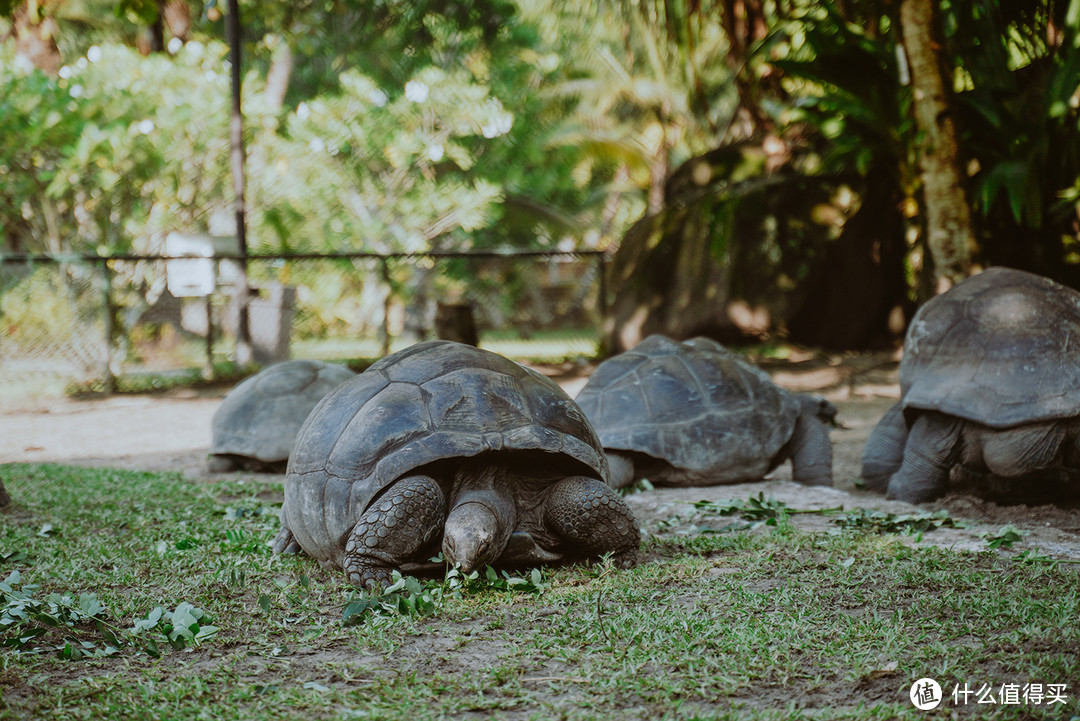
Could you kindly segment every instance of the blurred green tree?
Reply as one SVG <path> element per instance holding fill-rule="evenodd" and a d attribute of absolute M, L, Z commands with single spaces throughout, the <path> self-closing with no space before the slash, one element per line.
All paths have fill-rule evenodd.
<path fill-rule="evenodd" d="M 926 45 L 919 71 L 907 60 L 898 3 L 871 0 L 819 3 L 719 0 L 686 6 L 645 2 L 631 5 L 641 14 L 660 18 L 674 44 L 688 52 L 705 26 L 723 27 L 738 103 L 723 131 L 710 137 L 711 149 L 673 168 L 662 208 L 645 214 L 625 237 L 612 265 L 615 315 L 608 337 L 614 351 L 653 331 L 684 335 L 701 332 L 734 339 L 746 331 L 784 330 L 798 342 L 841 348 L 872 346 L 900 330 L 913 302 L 933 293 L 935 276 L 955 281 L 979 264 L 1007 263 L 1061 278 L 1075 276 L 1077 225 L 1077 26 L 1080 2 L 999 3 L 980 0 L 941 4 L 939 16 L 908 17 L 904 31 L 910 37 L 940 37 L 943 41 Z M 914 96 L 928 97 L 926 67 L 943 67 L 939 103 L 926 114 L 919 133 Z M 956 147 L 942 155 L 942 141 L 923 145 L 929 123 L 937 125 L 951 120 L 942 136 Z M 953 175 L 927 173 L 927 160 Z M 946 185 L 951 196 L 930 191 Z M 973 220 L 956 220 L 974 208 Z"/>

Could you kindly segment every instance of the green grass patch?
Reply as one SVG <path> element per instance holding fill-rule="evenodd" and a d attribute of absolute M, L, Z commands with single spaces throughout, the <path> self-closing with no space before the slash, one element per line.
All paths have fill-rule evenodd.
<path fill-rule="evenodd" d="M 258 477 L 196 483 L 181 476 L 45 465 L 6 465 L 0 477 L 15 501 L 0 521 L 0 676 L 0 719 L 222 719 L 500 719 L 923 719 L 907 698 L 913 681 L 929 675 L 946 690 L 945 712 L 964 718 L 1069 718 L 1080 714 L 1080 581 L 1074 565 L 1018 563 L 999 553 L 964 554 L 912 543 L 911 536 L 888 532 L 898 519 L 865 519 L 818 534 L 795 530 L 761 498 L 729 510 L 766 519 L 742 531 L 652 537 L 645 545 L 646 562 L 626 572 L 605 563 L 420 580 L 406 579 L 384 596 L 362 596 L 337 573 L 303 557 L 274 557 L 267 544 L 276 532 L 281 482 Z M 1012 684 L 1067 684 L 1067 704 L 955 705 L 949 696 L 956 684 L 972 686 Z"/>
<path fill-rule="evenodd" d="M 581 358 L 593 358 L 597 356 L 601 338 L 596 330 L 590 329 L 564 329 L 552 331 L 537 331 L 526 337 L 512 331 L 489 331 L 482 334 L 480 347 L 520 361 L 545 362 L 556 362 Z"/>

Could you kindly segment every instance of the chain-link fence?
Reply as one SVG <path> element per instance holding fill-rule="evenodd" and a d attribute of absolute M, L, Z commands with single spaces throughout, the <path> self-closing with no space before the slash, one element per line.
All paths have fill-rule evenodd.
<path fill-rule="evenodd" d="M 249 333 L 256 362 L 265 363 L 290 357 L 350 361 L 372 359 L 425 338 L 444 337 L 470 341 L 517 359 L 555 360 L 596 353 L 603 308 L 603 254 L 598 252 L 521 252 L 517 253 L 369 254 L 249 256 L 246 262 L 249 295 Z M 150 388 L 187 373 L 209 377 L 225 372 L 236 360 L 241 265 L 236 258 L 171 258 L 163 256 L 66 257 L 0 256 L 0 402 L 7 408 L 81 388 L 109 391 L 120 385 Z"/>

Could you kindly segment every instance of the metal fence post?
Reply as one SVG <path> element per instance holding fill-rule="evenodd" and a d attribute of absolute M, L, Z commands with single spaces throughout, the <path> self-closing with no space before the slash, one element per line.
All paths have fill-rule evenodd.
<path fill-rule="evenodd" d="M 113 374 L 111 365 L 113 357 L 114 311 L 111 295 L 112 287 L 112 273 L 107 259 L 102 259 L 101 263 L 102 287 L 102 300 L 104 312 L 104 336 L 105 344 L 104 373 L 103 378 L 105 394 L 110 395 L 115 392 L 115 378 Z"/>
<path fill-rule="evenodd" d="M 607 319 L 609 310 L 608 305 L 606 274 L 606 261 L 607 257 L 606 253 L 601 253 L 597 255 L 597 270 L 599 275 L 598 282 L 598 307 L 602 328 Z"/>
<path fill-rule="evenodd" d="M 384 357 L 390 354 L 390 347 L 391 343 L 389 318 L 392 302 L 392 289 L 389 268 L 389 261 L 387 257 L 383 256 L 380 260 L 381 272 L 382 280 L 385 287 L 385 294 L 382 324 L 382 356 Z"/>
<path fill-rule="evenodd" d="M 206 357 L 203 375 L 205 380 L 213 380 L 215 375 L 213 357 L 214 335 L 214 329 L 212 299 L 212 294 L 207 294 L 204 300 L 205 304 L 206 324 L 206 336 L 205 351 Z"/>

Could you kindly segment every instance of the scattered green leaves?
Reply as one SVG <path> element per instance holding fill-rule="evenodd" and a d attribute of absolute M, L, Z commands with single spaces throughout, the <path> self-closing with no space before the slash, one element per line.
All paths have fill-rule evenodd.
<path fill-rule="evenodd" d="M 371 594 L 352 599 L 346 604 L 342 618 L 344 625 L 355 625 L 372 616 L 421 616 L 434 614 L 441 608 L 445 599 L 490 591 L 531 593 L 538 594 L 543 593 L 549 585 L 540 569 L 533 568 L 528 577 L 514 576 L 504 570 L 499 572 L 489 566 L 481 573 L 478 569 L 466 574 L 455 568 L 449 568 L 442 581 L 423 581 L 411 576 L 403 576 L 396 570 L 392 572 L 393 583 L 380 594 Z"/>
<path fill-rule="evenodd" d="M 1040 549 L 1036 548 L 1026 550 L 1017 554 L 1012 560 L 1015 562 L 1027 565 L 1038 564 L 1053 564 L 1058 561 L 1049 556 L 1041 553 Z"/>
<path fill-rule="evenodd" d="M 1064 559 L 1054 558 L 1041 552 L 1039 548 L 1025 550 L 1012 557 L 1012 560 L 1017 563 L 1028 565 L 1044 564 L 1050 566 L 1054 566 L 1058 564 L 1080 564 L 1080 561 L 1073 559 Z"/>
<path fill-rule="evenodd" d="M 914 535 L 944 527 L 953 528 L 963 528 L 963 523 L 955 520 L 943 509 L 932 513 L 922 512 L 907 514 L 896 514 L 879 510 L 859 508 L 848 512 L 833 521 L 843 529 L 883 534 L 888 533 L 902 533 Z"/>
<path fill-rule="evenodd" d="M 345 625 L 355 625 L 372 616 L 393 616 L 398 615 L 419 616 L 433 614 L 439 606 L 440 596 L 437 587 L 432 587 L 411 576 L 402 576 L 397 570 L 392 573 L 393 583 L 379 595 L 369 595 L 351 599 L 345 607 L 342 620 Z"/>
<path fill-rule="evenodd" d="M 8 563 L 6 562 L 15 563 L 25 561 L 28 557 L 26 553 L 22 551 L 12 551 L 10 552 L 6 552 L 0 553 L 0 563 Z"/>
<path fill-rule="evenodd" d="M 476 570 L 464 575 L 458 568 L 452 568 L 447 571 L 444 584 L 456 598 L 465 594 L 482 592 L 490 590 L 542 594 L 547 588 L 548 584 L 540 569 L 534 567 L 527 578 L 514 576 L 505 570 L 498 572 L 488 565 L 483 573 Z"/>
<path fill-rule="evenodd" d="M 4 603 L 0 607 L 0 645 L 23 653 L 37 653 L 53 650 L 62 658 L 72 660 L 112 656 L 127 646 L 156 657 L 161 655 L 156 636 L 160 635 L 174 649 L 197 644 L 215 635 L 217 631 L 204 611 L 183 601 L 172 612 L 156 606 L 144 619 L 137 620 L 131 629 L 122 629 L 108 620 L 107 610 L 94 593 L 68 594 L 52 593 L 43 599 L 36 596 L 41 587 L 35 584 L 23 584 L 20 572 L 16 569 L 0 585 Z M 47 639 L 53 629 L 60 629 L 61 640 Z"/>
<path fill-rule="evenodd" d="M 843 511 L 842 507 L 815 509 L 795 509 L 790 507 L 785 503 L 772 498 L 766 498 L 763 492 L 756 496 L 751 496 L 744 501 L 734 500 L 725 504 L 704 500 L 699 501 L 694 504 L 695 509 L 712 515 L 727 516 L 737 515 L 745 520 L 756 521 L 765 521 L 766 525 L 773 525 L 793 514 L 821 514 L 825 515 Z"/>
<path fill-rule="evenodd" d="M 655 489 L 655 486 L 646 478 L 642 478 L 630 485 L 622 488 L 618 491 L 621 496 L 628 496 L 638 493 L 651 491 Z"/>
<path fill-rule="evenodd" d="M 171 612 L 156 606 L 146 618 L 137 620 L 131 632 L 132 637 L 138 637 L 135 643 L 152 656 L 161 655 L 157 645 L 154 632 L 159 632 L 174 649 L 180 649 L 190 645 L 194 646 L 216 635 L 218 628 L 210 624 L 211 620 L 205 612 L 186 602 L 182 602 Z"/>

